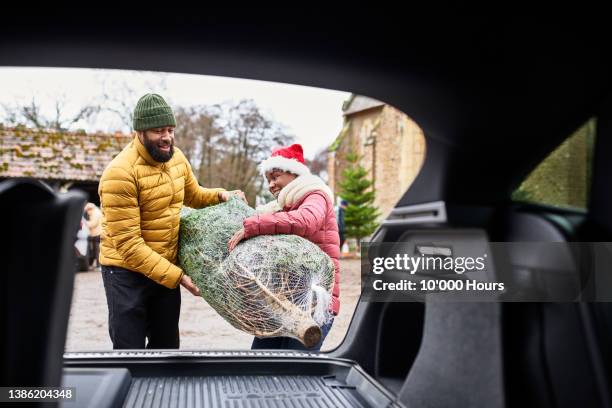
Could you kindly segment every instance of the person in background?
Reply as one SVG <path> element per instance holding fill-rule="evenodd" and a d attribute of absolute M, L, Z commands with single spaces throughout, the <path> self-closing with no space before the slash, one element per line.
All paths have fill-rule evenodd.
<path fill-rule="evenodd" d="M 88 265 L 90 270 L 94 269 L 96 270 L 100 270 L 99 257 L 100 238 L 101 230 L 101 220 L 102 214 L 99 208 L 94 203 L 88 202 L 85 207 L 85 211 L 87 216 L 87 226 L 89 231 L 88 240 L 88 258 L 89 256 Z"/>
<path fill-rule="evenodd" d="M 340 205 L 338 209 L 337 222 L 338 220 L 338 228 L 340 241 L 340 245 L 341 251 L 346 240 L 345 231 L 345 211 L 348 204 L 346 200 L 341 200 Z"/>

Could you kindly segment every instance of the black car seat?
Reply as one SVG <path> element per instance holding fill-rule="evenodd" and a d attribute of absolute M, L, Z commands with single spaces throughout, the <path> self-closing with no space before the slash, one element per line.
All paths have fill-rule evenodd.
<path fill-rule="evenodd" d="M 62 364 L 75 273 L 74 244 L 82 210 L 86 201 L 85 194 L 78 192 L 56 194 L 47 186 L 34 180 L 22 180 L 12 179 L 0 182 L 0 212 L 3 216 L 2 284 L 0 288 L 0 330 L 2 334 L 0 341 L 0 352 L 2 363 L 0 382 L 3 386 L 59 386 L 61 382 Z"/>

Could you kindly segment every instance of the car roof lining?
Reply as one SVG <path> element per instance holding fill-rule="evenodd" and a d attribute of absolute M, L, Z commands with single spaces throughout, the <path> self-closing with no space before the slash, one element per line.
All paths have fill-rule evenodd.
<path fill-rule="evenodd" d="M 94 24 L 65 24 L 48 33 L 44 24 L 34 24 L 28 34 L 10 23 L 0 29 L 0 55 L 5 66 L 36 66 L 140 69 L 247 78 L 342 90 L 366 95 L 386 102 L 406 113 L 422 127 L 429 141 L 437 140 L 449 150 L 444 163 L 433 163 L 434 171 L 443 171 L 446 177 L 436 198 L 460 202 L 504 199 L 531 169 L 574 130 L 592 116 L 609 92 L 611 65 L 598 24 L 585 27 L 560 21 L 544 24 L 531 18 L 513 19 L 503 22 L 474 17 L 467 19 L 440 19 L 437 31 L 423 21 L 401 27 L 390 25 L 382 47 L 380 37 L 352 32 L 350 42 L 333 25 L 324 23 L 316 27 L 280 24 L 275 26 L 242 25 L 238 31 L 235 25 L 189 23 L 160 33 L 144 33 L 138 25 L 111 25 L 105 32 Z"/>

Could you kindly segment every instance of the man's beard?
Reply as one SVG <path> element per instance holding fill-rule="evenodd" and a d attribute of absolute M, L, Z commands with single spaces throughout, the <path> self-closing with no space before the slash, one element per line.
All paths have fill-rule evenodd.
<path fill-rule="evenodd" d="M 155 161 L 159 162 L 164 163 L 170 160 L 174 153 L 173 143 L 170 141 L 170 149 L 168 152 L 164 152 L 159 149 L 158 144 L 148 140 L 145 135 L 144 141 L 144 145 L 147 151 Z"/>

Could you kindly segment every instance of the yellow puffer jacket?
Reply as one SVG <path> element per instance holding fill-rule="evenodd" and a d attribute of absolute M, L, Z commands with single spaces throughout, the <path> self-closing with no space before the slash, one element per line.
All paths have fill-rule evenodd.
<path fill-rule="evenodd" d="M 183 272 L 176 264 L 180 216 L 182 204 L 195 209 L 219 203 L 218 193 L 224 189 L 207 189 L 200 186 L 194 176 L 190 164 L 181 151 L 175 147 L 173 158 L 164 164 L 154 161 L 136 135 L 132 142 L 118 155 L 114 158 L 104 171 L 99 184 L 99 192 L 103 216 L 102 225 L 100 261 L 101 265 L 122 267 L 143 274 L 165 287 L 176 288 L 180 282 Z"/>

